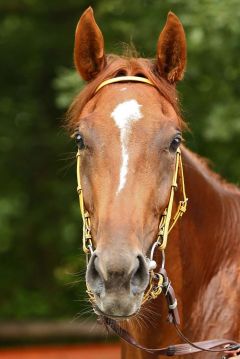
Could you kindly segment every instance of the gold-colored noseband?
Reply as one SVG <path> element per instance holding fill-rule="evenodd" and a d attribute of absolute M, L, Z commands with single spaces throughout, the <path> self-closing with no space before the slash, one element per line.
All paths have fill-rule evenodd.
<path fill-rule="evenodd" d="M 157 247 L 162 251 L 163 262 L 161 267 L 164 268 L 165 260 L 164 251 L 166 247 L 169 234 L 179 219 L 186 212 L 187 206 L 187 197 L 186 195 L 182 161 L 180 148 L 176 151 L 175 163 L 175 167 L 171 187 L 168 205 L 161 216 L 159 224 L 159 229 L 157 239 L 153 244 L 150 255 L 149 262 L 153 261 L 154 252 Z M 77 156 L 77 190 L 79 197 L 80 211 L 82 216 L 83 226 L 83 250 L 87 256 L 93 254 L 93 243 L 91 233 L 91 223 L 89 213 L 85 209 L 81 181 L 81 175 L 80 170 L 81 166 L 81 153 L 78 149 Z M 162 277 L 155 273 L 154 268 L 150 268 L 150 277 L 149 290 L 144 294 L 143 303 L 147 300 L 156 298 L 162 292 Z M 110 79 L 103 82 L 96 89 L 95 93 L 108 84 L 119 82 L 141 82 L 155 86 L 152 82 L 145 78 L 134 76 L 123 76 Z M 172 220 L 172 212 L 175 192 L 181 185 L 182 200 L 179 201 L 177 210 Z M 94 297 L 90 290 L 88 289 L 88 293 L 91 301 L 93 301 Z"/>

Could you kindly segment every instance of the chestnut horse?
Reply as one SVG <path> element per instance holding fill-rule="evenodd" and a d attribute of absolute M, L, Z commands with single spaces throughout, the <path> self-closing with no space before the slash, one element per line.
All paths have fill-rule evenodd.
<path fill-rule="evenodd" d="M 174 330 L 166 320 L 167 308 L 163 296 L 142 305 L 143 297 L 149 283 L 149 253 L 158 233 L 159 220 L 168 204 L 177 150 L 181 148 L 187 195 L 189 199 L 188 211 L 173 229 L 169 237 L 166 253 L 166 262 L 169 275 L 177 296 L 182 332 L 192 340 L 201 340 L 219 337 L 239 340 L 240 326 L 240 280 L 240 247 L 239 243 L 240 223 L 240 192 L 238 188 L 225 182 L 208 168 L 205 161 L 181 144 L 182 134 L 186 126 L 181 117 L 175 84 L 183 78 L 186 62 L 186 42 L 183 27 L 177 16 L 170 12 L 157 44 L 157 54 L 155 60 L 124 56 L 105 55 L 103 36 L 95 21 L 92 9 L 88 8 L 81 17 L 76 30 L 74 56 L 76 69 L 87 84 L 84 90 L 76 97 L 68 112 L 68 126 L 71 131 L 76 131 L 81 160 L 81 180 L 85 207 L 91 220 L 91 235 L 94 249 L 87 267 L 86 282 L 95 302 L 94 309 L 96 313 L 120 320 L 131 335 L 144 346 L 154 348 L 179 342 Z M 122 358 L 153 358 L 153 356 L 122 342 Z M 148 83 L 131 81 L 109 83 L 96 91 L 105 80 L 120 76 L 136 76 L 148 80 L 153 86 Z M 180 195 L 177 190 L 173 205 L 176 210 Z M 159 252 L 154 255 L 157 263 L 161 260 Z M 196 354 L 213 358 L 216 354 Z"/>

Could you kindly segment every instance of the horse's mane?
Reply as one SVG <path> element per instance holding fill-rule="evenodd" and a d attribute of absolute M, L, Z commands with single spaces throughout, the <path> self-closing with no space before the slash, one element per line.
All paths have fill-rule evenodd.
<path fill-rule="evenodd" d="M 240 190 L 238 186 L 234 184 L 227 182 L 221 175 L 217 173 L 212 169 L 213 165 L 211 161 L 209 159 L 201 157 L 201 156 L 191 151 L 185 147 L 184 148 L 184 152 L 186 156 L 186 153 L 191 160 L 191 162 L 195 164 L 194 165 L 205 177 L 208 181 L 209 182 L 211 182 L 214 187 L 218 186 L 220 190 L 226 190 L 233 193 L 233 194 L 237 194 L 240 195 Z"/>
<path fill-rule="evenodd" d="M 80 93 L 76 96 L 67 113 L 67 120 L 66 124 L 68 129 L 71 131 L 75 131 L 81 112 L 86 104 L 94 95 L 96 88 L 105 80 L 119 76 L 140 76 L 149 79 L 155 86 L 161 94 L 173 107 L 179 118 L 182 128 L 186 128 L 187 126 L 183 120 L 181 114 L 176 87 L 159 75 L 156 64 L 154 60 L 141 58 L 138 57 L 135 49 L 131 47 L 126 47 L 123 56 L 111 55 L 113 54 L 107 55 L 107 64 L 105 68 L 94 80 L 90 81 Z"/>

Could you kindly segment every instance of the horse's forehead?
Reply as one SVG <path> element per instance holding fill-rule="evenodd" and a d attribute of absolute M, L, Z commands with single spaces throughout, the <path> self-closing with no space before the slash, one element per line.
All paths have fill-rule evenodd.
<path fill-rule="evenodd" d="M 142 121 L 140 122 L 144 123 L 144 119 L 148 121 L 157 117 L 160 122 L 162 117 L 164 121 L 168 117 L 172 119 L 177 118 L 177 116 L 171 104 L 159 93 L 157 89 L 152 86 L 142 84 L 124 83 L 122 84 L 117 84 L 101 89 L 102 92 L 96 100 L 95 105 L 96 110 L 109 118 L 113 119 L 113 112 L 122 116 L 123 118 L 129 114 L 129 116 L 134 118 L 134 113 L 138 114 L 139 110 L 141 113 Z"/>
<path fill-rule="evenodd" d="M 172 106 L 159 92 L 155 87 L 146 84 L 124 83 L 120 83 L 104 87 L 91 99 L 85 107 L 81 117 L 87 119 L 86 123 L 81 123 L 84 125 L 94 127 L 99 134 L 108 134 L 113 130 L 112 134 L 114 134 L 116 128 L 131 126 L 133 131 L 136 128 L 144 131 L 146 136 L 149 130 L 151 132 L 169 125 L 172 127 L 174 124 L 178 125 L 179 121 L 178 117 Z"/>

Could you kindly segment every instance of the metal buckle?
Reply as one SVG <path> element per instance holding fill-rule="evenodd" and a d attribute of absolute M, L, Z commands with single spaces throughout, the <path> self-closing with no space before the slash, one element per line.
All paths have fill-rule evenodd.
<path fill-rule="evenodd" d="M 229 344 L 231 345 L 227 345 L 223 348 L 226 350 L 226 355 L 222 356 L 221 359 L 227 359 L 233 357 L 234 357 L 239 354 L 240 344 Z M 231 353 L 232 352 L 234 353 Z"/>
<path fill-rule="evenodd" d="M 226 346 L 223 348 L 227 350 L 225 351 L 235 351 L 239 349 L 240 349 L 240 344 L 231 344 Z"/>

